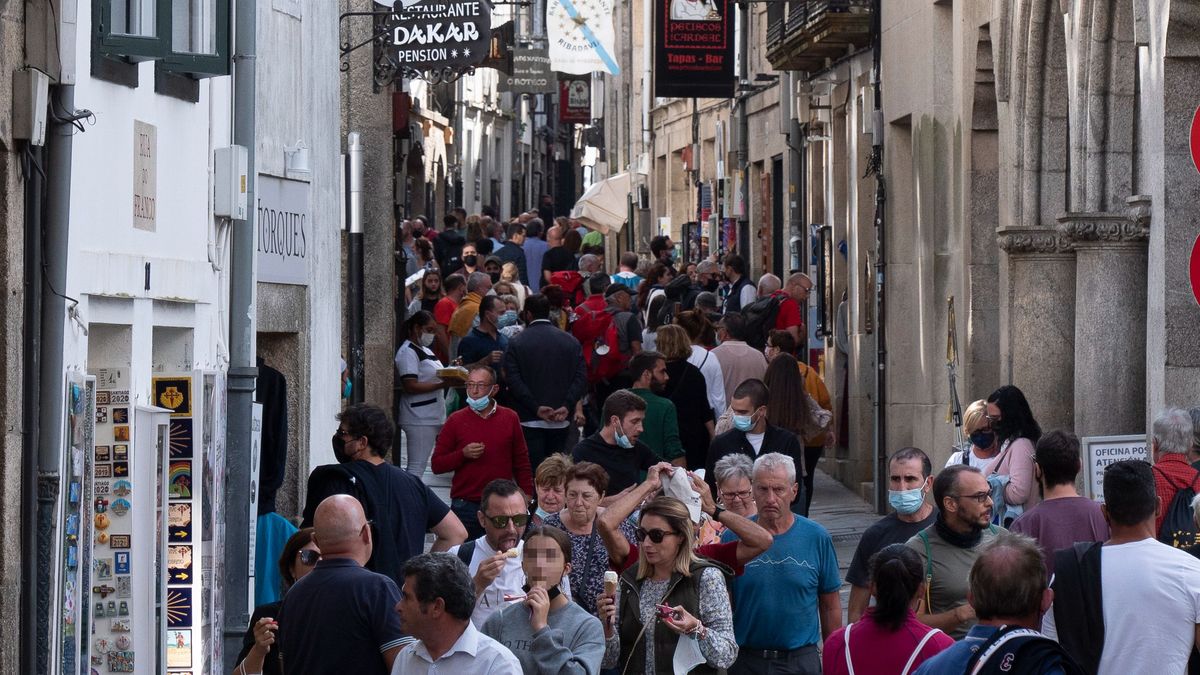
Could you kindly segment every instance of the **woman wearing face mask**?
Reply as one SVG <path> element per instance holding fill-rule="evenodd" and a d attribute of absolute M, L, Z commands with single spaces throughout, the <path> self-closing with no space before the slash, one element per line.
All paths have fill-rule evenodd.
<path fill-rule="evenodd" d="M 622 573 L 616 594 L 602 594 L 598 599 L 600 619 L 605 631 L 606 643 L 604 667 L 618 666 L 624 674 L 676 673 L 672 660 L 680 650 L 689 650 L 697 663 L 689 673 L 715 674 L 731 667 L 737 657 L 738 647 L 734 634 L 730 601 L 725 579 L 726 568 L 695 555 L 693 548 L 694 532 L 686 505 L 677 499 L 661 496 L 653 499 L 642 509 L 636 535 L 641 547 L 638 564 Z"/>
<path fill-rule="evenodd" d="M 233 675 L 244 675 L 255 673 L 266 675 L 277 675 L 283 672 L 278 650 L 275 644 L 281 600 L 257 606 L 250 620 L 249 627 L 244 635 L 242 649 L 237 658 L 238 666 L 234 668 Z M 313 539 L 313 527 L 296 531 L 283 546 L 278 563 L 281 579 L 281 589 L 283 593 L 312 570 L 320 558 L 320 551 Z"/>
<path fill-rule="evenodd" d="M 565 504 L 566 482 L 567 476 L 573 464 L 571 457 L 564 453 L 554 453 L 540 463 L 535 473 L 534 478 L 536 497 L 536 508 L 531 520 L 534 526 L 541 525 L 549 517 L 560 512 Z"/>
<path fill-rule="evenodd" d="M 970 404 L 963 413 L 963 429 L 968 439 L 948 459 L 946 466 L 964 463 L 981 470 L 985 469 L 995 457 L 999 448 L 991 424 L 986 415 L 986 401 L 978 400 Z"/>
<path fill-rule="evenodd" d="M 559 513 L 549 516 L 544 522 L 545 526 L 563 530 L 571 541 L 573 566 L 569 574 L 571 590 L 575 601 L 590 613 L 595 613 L 597 596 L 603 591 L 604 572 L 609 569 L 609 555 L 596 525 L 596 514 L 608 484 L 608 475 L 601 466 L 591 462 L 578 462 L 572 466 L 567 475 L 566 484 L 565 505 Z M 621 533 L 629 541 L 633 541 L 634 527 L 626 521 L 621 524 Z"/>
<path fill-rule="evenodd" d="M 415 313 L 404 322 L 407 339 L 396 352 L 395 363 L 400 378 L 402 391 L 400 398 L 398 423 L 407 440 L 407 462 L 404 468 L 417 477 L 422 476 L 432 453 L 437 435 L 445 421 L 445 406 L 444 389 L 454 386 L 453 382 L 440 380 L 435 373 L 444 367 L 431 350 L 436 332 L 436 324 L 431 313 L 423 310 Z M 400 453 L 393 452 L 393 462 L 400 465 Z"/>
<path fill-rule="evenodd" d="M 604 635 L 599 620 L 572 601 L 569 595 L 560 591 L 561 580 L 572 570 L 572 543 L 564 532 L 555 527 L 532 527 L 523 538 L 522 568 L 526 579 L 524 601 L 510 604 L 492 614 L 481 627 L 481 632 L 507 645 L 520 662 L 525 673 L 590 675 L 598 672 L 604 652 Z"/>
<path fill-rule="evenodd" d="M 483 266 L 483 271 L 488 274 L 494 284 L 501 280 L 502 262 L 499 258 L 493 255 L 489 255 L 485 260 Z"/>
<path fill-rule="evenodd" d="M 1000 387 L 988 397 L 986 405 L 986 417 L 990 422 L 1000 448 L 998 453 L 984 471 L 993 487 L 993 494 L 997 492 L 997 485 L 1002 485 L 1003 504 L 996 504 L 993 511 L 996 524 L 1007 526 L 1025 511 L 1031 509 L 1041 501 L 1038 482 L 1034 475 L 1034 462 L 1035 444 L 1041 436 L 1041 430 L 1022 391 L 1013 385 L 1005 385 Z"/>
<path fill-rule="evenodd" d="M 413 299 L 408 308 L 408 315 L 412 315 L 423 310 L 432 314 L 439 300 L 443 297 L 441 275 L 434 271 L 428 271 L 421 281 L 421 288 L 419 296 Z"/>
<path fill-rule="evenodd" d="M 468 242 L 463 245 L 462 252 L 462 269 L 458 271 L 465 277 L 469 277 L 471 273 L 478 271 L 479 258 L 476 247 L 474 243 Z"/>

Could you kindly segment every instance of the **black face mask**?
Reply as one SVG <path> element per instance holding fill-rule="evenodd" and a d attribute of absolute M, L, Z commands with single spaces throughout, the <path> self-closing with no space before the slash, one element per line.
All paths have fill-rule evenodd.
<path fill-rule="evenodd" d="M 351 460 L 345 455 L 345 441 L 341 434 L 335 433 L 332 438 L 332 446 L 335 457 L 339 463 L 346 463 Z"/>
<path fill-rule="evenodd" d="M 473 255 L 467 255 L 462 258 L 464 265 L 471 267 L 475 267 L 477 262 L 477 256 Z"/>
<path fill-rule="evenodd" d="M 561 593 L 558 585 L 555 585 L 554 587 L 547 589 L 548 596 L 551 601 L 558 597 Z M 527 583 L 522 586 L 522 590 L 528 595 L 532 588 L 532 587 Z"/>
<path fill-rule="evenodd" d="M 710 292 L 716 292 L 719 287 L 719 281 L 714 278 L 710 278 L 703 286 L 704 290 Z"/>
<path fill-rule="evenodd" d="M 500 280 L 500 272 L 488 272 L 489 276 L 492 282 L 497 284 Z"/>

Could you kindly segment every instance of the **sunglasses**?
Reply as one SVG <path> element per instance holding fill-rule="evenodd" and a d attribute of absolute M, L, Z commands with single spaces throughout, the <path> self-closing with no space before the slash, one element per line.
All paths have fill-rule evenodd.
<path fill-rule="evenodd" d="M 529 518 L 529 514 L 519 514 L 511 516 L 507 515 L 489 516 L 485 516 L 495 528 L 500 529 L 506 528 L 511 520 L 514 526 L 518 528 L 524 528 L 528 522 Z"/>
<path fill-rule="evenodd" d="M 638 542 L 642 542 L 648 537 L 653 543 L 658 544 L 662 543 L 665 537 L 669 535 L 680 535 L 675 531 L 669 531 L 658 529 L 647 530 L 639 527 L 635 531 L 635 536 Z"/>
<path fill-rule="evenodd" d="M 303 549 L 298 552 L 299 559 L 302 564 L 310 567 L 314 566 L 320 560 L 320 554 L 318 551 L 310 549 Z"/>

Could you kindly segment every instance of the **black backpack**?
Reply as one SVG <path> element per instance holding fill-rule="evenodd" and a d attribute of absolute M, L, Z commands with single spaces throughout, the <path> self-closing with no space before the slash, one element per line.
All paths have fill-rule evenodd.
<path fill-rule="evenodd" d="M 1163 472 L 1155 466 L 1155 471 L 1176 491 L 1165 513 L 1158 535 L 1158 541 L 1177 548 L 1186 548 L 1197 544 L 1197 530 L 1193 514 L 1192 502 L 1196 495 L 1196 483 L 1200 476 L 1200 472 L 1196 472 L 1189 485 L 1177 485 Z"/>
<path fill-rule="evenodd" d="M 1085 672 L 1059 644 L 1034 630 L 1013 626 L 1005 626 L 979 647 L 967 662 L 964 673 L 977 673 L 981 675 L 1003 675 L 1009 673 L 1030 673 L 1045 672 L 1056 665 L 1067 675 L 1081 675 Z"/>
<path fill-rule="evenodd" d="M 782 300 L 780 296 L 774 294 L 759 299 L 745 307 L 741 311 L 745 319 L 745 342 L 755 348 L 760 350 L 765 349 L 768 333 L 774 328 Z"/>

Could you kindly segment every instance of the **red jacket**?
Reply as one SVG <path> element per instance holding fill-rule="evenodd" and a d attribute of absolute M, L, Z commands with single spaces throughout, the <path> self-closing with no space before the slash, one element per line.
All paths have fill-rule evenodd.
<path fill-rule="evenodd" d="M 450 493 L 451 497 L 479 503 L 483 489 L 491 480 L 502 478 L 515 480 L 529 498 L 534 492 L 530 459 L 518 417 L 515 411 L 497 404 L 490 415 L 484 418 L 469 408 L 464 408 L 450 415 L 438 435 L 431 461 L 432 470 L 436 475 L 454 471 Z M 479 441 L 485 445 L 483 454 L 477 459 L 468 459 L 463 452 L 465 445 Z"/>

